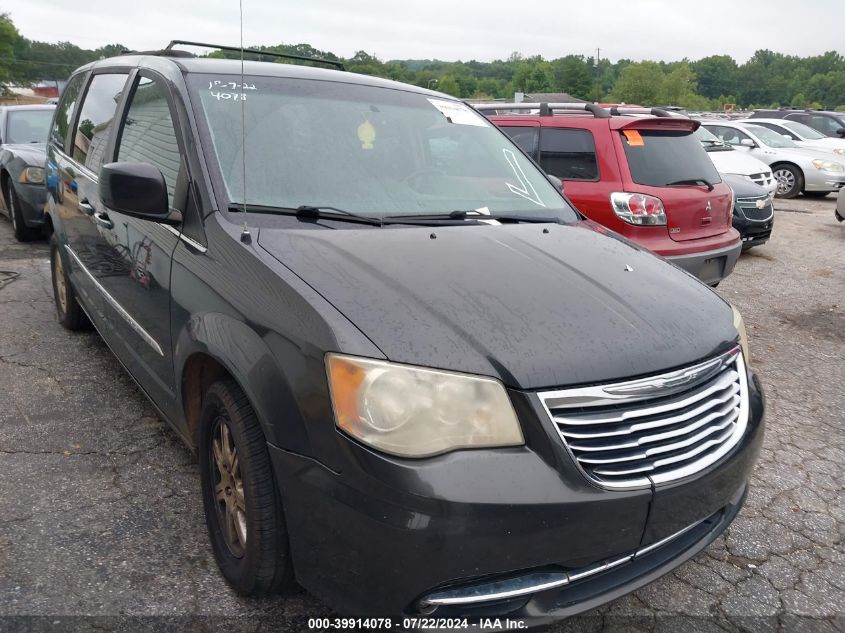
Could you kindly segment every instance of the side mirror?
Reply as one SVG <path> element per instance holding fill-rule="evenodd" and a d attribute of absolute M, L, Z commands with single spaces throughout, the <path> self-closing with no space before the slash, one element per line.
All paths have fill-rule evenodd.
<path fill-rule="evenodd" d="M 836 130 L 836 133 L 839 137 L 844 138 L 845 138 L 845 127 L 844 127 Z"/>
<path fill-rule="evenodd" d="M 167 186 L 163 176 L 157 168 L 147 163 L 137 162 L 117 162 L 104 165 L 101 169 L 99 177 L 99 193 L 101 201 L 106 208 L 135 217 L 170 224 L 178 224 L 181 220 L 181 214 L 171 213 L 169 208 Z"/>
<path fill-rule="evenodd" d="M 559 191 L 563 191 L 564 187 L 563 181 L 559 178 L 551 174 L 545 174 L 550 183 L 554 185 Z"/>
<path fill-rule="evenodd" d="M 747 138 L 740 140 L 740 146 L 752 148 L 757 146 L 756 145 L 753 140 Z"/>

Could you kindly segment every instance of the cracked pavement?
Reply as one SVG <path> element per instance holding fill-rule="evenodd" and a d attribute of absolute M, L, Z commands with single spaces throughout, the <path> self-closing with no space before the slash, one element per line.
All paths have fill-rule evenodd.
<path fill-rule="evenodd" d="M 0 631 L 25 630 L 307 630 L 307 618 L 332 615 L 328 608 L 307 594 L 252 601 L 234 595 L 219 576 L 206 538 L 196 460 L 155 412 L 95 332 L 69 333 L 55 319 L 46 243 L 16 244 L 6 221 L 0 220 L 0 469 L 4 482 L 0 490 Z M 552 631 L 845 631 L 845 390 L 845 225 L 834 222 L 832 198 L 779 201 L 773 241 L 742 256 L 735 271 L 718 290 L 744 313 L 754 367 L 760 374 L 767 396 L 767 433 L 745 508 L 725 534 L 698 556 L 651 585 L 578 618 L 547 628 Z"/>

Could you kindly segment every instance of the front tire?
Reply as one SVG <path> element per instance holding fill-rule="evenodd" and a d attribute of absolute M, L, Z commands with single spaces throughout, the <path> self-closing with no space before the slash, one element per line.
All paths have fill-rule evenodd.
<path fill-rule="evenodd" d="M 31 241 L 38 236 L 38 231 L 26 226 L 22 214 L 20 201 L 13 186 L 9 184 L 7 193 L 8 209 L 14 235 L 17 241 L 22 242 L 26 242 Z"/>
<path fill-rule="evenodd" d="M 211 384 L 204 397 L 199 432 L 199 457 L 202 492 L 207 526 L 214 555 L 224 578 L 239 594 L 249 596 L 266 595 L 289 589 L 294 585 L 292 565 L 282 507 L 272 470 L 265 438 L 255 414 L 243 391 L 230 379 Z"/>
<path fill-rule="evenodd" d="M 791 199 L 799 195 L 804 187 L 804 179 L 803 174 L 799 168 L 793 165 L 784 164 L 778 166 L 773 169 L 773 175 L 777 182 L 776 196 L 782 198 Z"/>
<path fill-rule="evenodd" d="M 66 329 L 73 331 L 83 329 L 87 324 L 87 318 L 79 303 L 66 271 L 65 263 L 60 251 L 60 245 L 54 232 L 50 242 L 50 252 L 53 292 L 59 323 Z"/>

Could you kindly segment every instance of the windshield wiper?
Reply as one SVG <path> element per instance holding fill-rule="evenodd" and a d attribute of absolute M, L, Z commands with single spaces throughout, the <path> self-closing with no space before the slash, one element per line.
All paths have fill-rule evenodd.
<path fill-rule="evenodd" d="M 714 185 L 708 181 L 704 179 L 685 179 L 668 183 L 664 186 L 669 186 L 700 185 L 706 186 L 709 192 L 714 189 Z"/>
<path fill-rule="evenodd" d="M 556 217 L 526 216 L 518 214 L 493 214 L 481 213 L 474 210 L 457 210 L 446 214 L 389 215 L 384 218 L 384 224 L 411 224 L 434 225 L 444 224 L 451 225 L 461 224 L 470 221 L 482 222 L 486 220 L 494 220 L 499 222 L 528 223 L 561 223 L 560 219 Z"/>
<path fill-rule="evenodd" d="M 301 205 L 297 207 L 280 207 L 250 204 L 243 205 L 234 203 L 229 206 L 230 211 L 236 212 L 245 210 L 251 213 L 285 215 L 294 215 L 301 219 L 328 219 L 352 222 L 356 222 L 379 226 L 383 223 L 379 218 L 357 214 L 337 207 L 325 206 Z"/>

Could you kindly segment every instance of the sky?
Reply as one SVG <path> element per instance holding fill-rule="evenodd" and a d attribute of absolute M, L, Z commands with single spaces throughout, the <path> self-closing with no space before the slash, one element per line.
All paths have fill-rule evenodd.
<path fill-rule="evenodd" d="M 304 43 L 347 57 L 362 49 L 382 59 L 494 60 L 507 58 L 513 51 L 552 59 L 570 54 L 592 56 L 599 48 L 601 57 L 616 61 L 621 58 L 664 60 L 695 59 L 714 54 L 729 54 L 741 63 L 761 48 L 805 57 L 833 50 L 844 53 L 845 0 L 767 0 L 763 2 L 680 0 L 614 0 L 566 2 L 531 0 L 427 0 L 413 3 L 406 0 L 314 0 L 286 3 L 273 0 L 243 0 L 245 46 Z M 237 46 L 240 38 L 239 0 L 4 0 L 0 10 L 9 13 L 22 35 L 30 39 L 52 42 L 69 41 L 86 49 L 117 42 L 133 50 L 159 49 L 172 39 L 197 40 Z"/>

